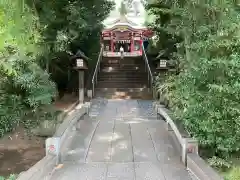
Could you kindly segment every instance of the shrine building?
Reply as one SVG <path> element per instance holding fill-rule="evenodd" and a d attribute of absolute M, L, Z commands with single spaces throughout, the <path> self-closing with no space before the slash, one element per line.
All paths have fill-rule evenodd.
<path fill-rule="evenodd" d="M 153 36 L 153 35 L 152 31 L 147 28 L 148 27 L 141 26 L 129 20 L 126 16 L 122 15 L 120 15 L 120 17 L 106 26 L 104 30 L 102 31 L 101 42 L 102 43 L 104 47 L 103 56 L 106 57 L 120 57 L 120 47 L 124 47 L 124 56 L 127 57 L 137 57 L 142 56 L 143 50 L 142 51 L 142 46 L 143 42 L 147 40 Z"/>

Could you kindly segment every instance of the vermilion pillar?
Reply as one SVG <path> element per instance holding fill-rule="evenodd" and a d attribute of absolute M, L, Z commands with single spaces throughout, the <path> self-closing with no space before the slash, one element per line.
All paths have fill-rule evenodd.
<path fill-rule="evenodd" d="M 114 45 L 112 37 L 111 39 L 111 50 L 113 53 L 114 49 Z"/>
<path fill-rule="evenodd" d="M 130 48 L 130 52 L 134 51 L 134 40 L 132 36 L 131 41 Z"/>
<path fill-rule="evenodd" d="M 139 41 L 140 49 L 140 53 L 142 56 L 143 48 L 142 50 L 143 46 L 142 48 L 143 40 L 141 40 Z"/>
<path fill-rule="evenodd" d="M 134 44 L 133 46 L 134 41 L 133 37 L 133 33 L 131 33 L 133 32 L 129 33 L 130 39 L 130 52 L 134 51 Z"/>

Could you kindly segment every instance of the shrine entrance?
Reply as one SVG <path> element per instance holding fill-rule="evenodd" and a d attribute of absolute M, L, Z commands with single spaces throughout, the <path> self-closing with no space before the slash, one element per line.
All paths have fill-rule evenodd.
<path fill-rule="evenodd" d="M 140 26 L 137 24 L 129 20 L 126 16 L 122 15 L 119 18 L 110 24 L 107 25 L 102 32 L 101 41 L 101 42 L 104 46 L 103 57 L 121 57 L 120 48 L 123 47 L 124 51 L 124 57 L 141 57 L 143 54 L 143 48 L 142 48 L 144 40 L 150 38 L 153 34 L 151 30 L 144 26 Z"/>
<path fill-rule="evenodd" d="M 120 48 L 123 47 L 125 53 L 126 52 L 131 52 L 131 41 L 129 40 L 130 41 L 126 40 L 117 40 L 119 41 L 115 41 L 114 44 L 115 48 L 114 52 L 120 52 Z"/>

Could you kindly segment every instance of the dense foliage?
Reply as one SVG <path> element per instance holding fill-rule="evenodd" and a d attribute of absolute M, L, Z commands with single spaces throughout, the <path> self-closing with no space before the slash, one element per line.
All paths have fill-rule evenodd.
<path fill-rule="evenodd" d="M 31 9 L 24 4 L 23 1 L 17 1 L 13 3 L 10 3 L 6 1 L 1 1 L 0 4 L 1 14 L 0 19 L 1 37 L 0 52 L 1 60 L 0 64 L 1 68 L 0 75 L 1 76 L 0 85 L 0 137 L 6 132 L 11 131 L 14 126 L 19 123 L 23 116 L 32 111 L 37 111 L 37 109 L 43 105 L 50 104 L 53 98 L 56 94 L 56 89 L 54 83 L 49 80 L 49 75 L 37 65 L 37 59 L 42 49 L 37 45 L 41 40 L 40 34 L 37 28 L 36 16 L 32 14 Z"/>
<path fill-rule="evenodd" d="M 42 44 L 44 47 L 45 52 L 44 57 L 41 62 L 41 67 L 46 68 L 51 75 L 51 78 L 58 84 L 58 89 L 63 90 L 70 89 L 70 91 L 76 89 L 77 81 L 77 77 L 76 71 L 72 70 L 72 62 L 69 61 L 69 56 L 76 53 L 79 50 L 83 51 L 88 58 L 94 60 L 89 62 L 89 65 L 93 64 L 97 57 L 100 49 L 100 43 L 99 43 L 102 26 L 102 21 L 106 18 L 113 6 L 112 2 L 107 0 L 92 1 L 84 0 L 75 0 L 71 1 L 65 0 L 57 1 L 37 0 L 35 1 L 29 0 L 27 4 L 33 8 L 39 16 L 39 25 L 41 29 L 41 35 L 43 36 L 43 40 Z"/>
<path fill-rule="evenodd" d="M 172 41 L 174 45 L 170 47 L 174 53 L 174 46 L 178 47 L 172 57 L 177 58 L 180 62 L 181 73 L 168 78 L 165 83 L 156 83 L 158 89 L 164 92 L 168 100 L 170 108 L 172 109 L 177 119 L 183 123 L 187 131 L 194 137 L 198 139 L 202 147 L 208 148 L 208 154 L 211 156 L 225 157 L 231 154 L 239 151 L 240 145 L 240 81 L 239 77 L 240 73 L 240 54 L 239 7 L 237 2 L 228 0 L 220 1 L 170 0 L 157 0 L 147 6 L 150 12 L 155 15 L 155 21 L 151 26 L 156 30 L 159 41 L 163 42 L 161 39 L 167 38 L 167 41 Z M 158 47 L 159 51 L 168 49 L 166 44 Z"/>
<path fill-rule="evenodd" d="M 239 180 L 240 178 L 240 168 L 235 167 L 234 166 L 228 174 L 227 174 L 225 179 L 228 180 Z"/>
<path fill-rule="evenodd" d="M 8 176 L 10 177 L 5 178 L 1 176 L 0 175 L 0 180 L 16 180 L 17 179 L 17 175 L 11 174 L 13 175 Z"/>
<path fill-rule="evenodd" d="M 106 17 L 114 4 L 106 0 L 91 1 L 87 0 L 75 0 L 71 1 L 65 0 L 58 1 L 22 0 L 14 1 L 8 0 L 0 2 L 0 75 L 0 137 L 5 133 L 11 131 L 17 124 L 29 122 L 29 119 L 33 119 L 36 123 L 40 120 L 46 118 L 46 105 L 50 105 L 57 95 L 57 90 L 56 86 L 63 82 L 64 86 L 69 82 L 69 75 L 71 64 L 68 57 L 79 49 L 83 51 L 89 56 L 93 58 L 99 52 L 99 34 L 102 27 L 102 22 Z"/>

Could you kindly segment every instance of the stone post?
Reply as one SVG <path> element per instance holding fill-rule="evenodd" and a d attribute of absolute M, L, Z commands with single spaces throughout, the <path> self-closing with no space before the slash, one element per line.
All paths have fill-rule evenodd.
<path fill-rule="evenodd" d="M 189 153 L 193 153 L 198 154 L 198 141 L 196 139 L 190 138 L 186 138 L 187 145 L 186 149 L 188 154 Z"/>
<path fill-rule="evenodd" d="M 79 72 L 79 103 L 82 104 L 84 103 L 84 71 L 83 70 L 79 70 L 78 74 Z"/>
<path fill-rule="evenodd" d="M 76 60 L 76 66 L 75 68 L 78 72 L 79 80 L 79 84 L 78 88 L 79 92 L 79 103 L 82 104 L 84 103 L 84 70 L 85 70 L 89 69 L 87 67 L 87 65 L 84 59 L 78 58 Z"/>
<path fill-rule="evenodd" d="M 198 141 L 192 138 L 183 138 L 182 141 L 183 139 L 182 150 L 182 161 L 186 166 L 187 162 L 187 154 L 189 153 L 193 153 L 198 154 Z"/>

